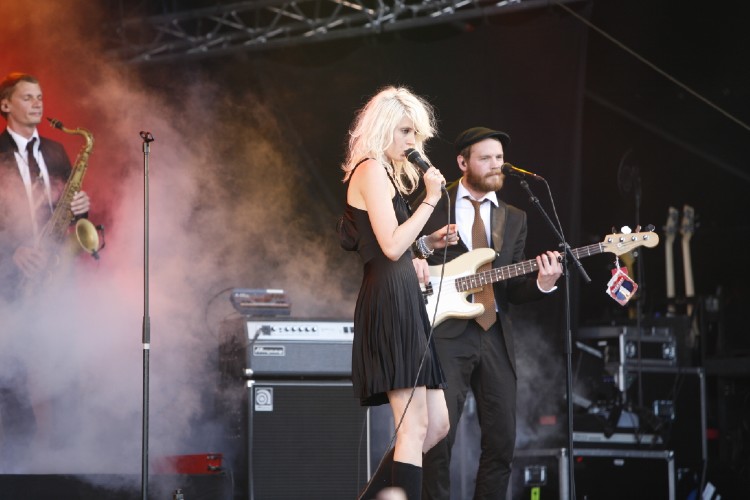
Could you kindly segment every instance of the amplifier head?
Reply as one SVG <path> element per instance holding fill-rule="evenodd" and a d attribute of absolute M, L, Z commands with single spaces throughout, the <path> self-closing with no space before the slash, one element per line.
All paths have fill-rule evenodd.
<path fill-rule="evenodd" d="M 230 297 L 231 302 L 236 311 L 245 316 L 250 317 L 264 317 L 289 316 L 291 311 L 291 305 L 284 291 L 280 289 L 259 289 L 237 288 L 232 290 Z"/>
<path fill-rule="evenodd" d="M 245 374 L 247 378 L 280 377 L 295 377 L 300 376 L 345 378 L 351 376 L 351 354 L 353 334 L 353 322 L 341 320 L 285 319 L 269 319 L 247 320 L 246 325 L 248 344 L 246 351 L 246 369 Z"/>

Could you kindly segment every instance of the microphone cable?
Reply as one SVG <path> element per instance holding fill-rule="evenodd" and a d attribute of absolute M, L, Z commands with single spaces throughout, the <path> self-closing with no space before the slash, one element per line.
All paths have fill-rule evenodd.
<path fill-rule="evenodd" d="M 430 322 L 430 330 L 428 334 L 425 348 L 423 352 L 415 379 L 407 402 L 397 424 L 394 422 L 395 426 L 384 455 L 381 458 L 376 471 L 380 468 L 394 443 L 398 432 L 402 424 L 417 387 L 418 381 L 425 362 L 427 353 L 430 349 L 434 331 L 434 325 L 436 318 L 441 294 L 447 256 L 447 251 L 448 245 L 446 232 L 446 244 L 443 250 L 443 262 L 441 266 L 440 278 L 438 282 L 438 288 L 433 316 Z M 451 221 L 451 200 L 446 190 L 443 190 L 446 196 L 447 204 L 447 219 L 449 228 Z M 363 489 L 361 494 L 357 500 L 369 500 L 362 497 L 369 487 L 375 475 L 373 475 Z M 424 293 L 427 293 L 427 288 Z"/>

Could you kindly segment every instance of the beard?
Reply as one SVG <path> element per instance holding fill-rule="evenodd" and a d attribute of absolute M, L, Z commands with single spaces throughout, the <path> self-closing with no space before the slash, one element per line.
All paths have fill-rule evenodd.
<path fill-rule="evenodd" d="M 488 193 L 489 192 L 501 190 L 503 183 L 503 178 L 499 170 L 496 172 L 480 175 L 470 170 L 466 174 L 466 181 L 469 186 L 476 191 Z"/>

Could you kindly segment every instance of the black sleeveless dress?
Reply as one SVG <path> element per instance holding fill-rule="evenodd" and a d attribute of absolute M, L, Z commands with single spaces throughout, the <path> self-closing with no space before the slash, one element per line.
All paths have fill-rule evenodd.
<path fill-rule="evenodd" d="M 433 341 L 425 354 L 430 327 L 430 323 L 412 260 L 411 252 L 407 250 L 397 261 L 393 261 L 384 255 L 374 235 L 367 211 L 358 209 L 347 204 L 344 218 L 356 229 L 357 239 L 356 249 L 364 263 L 364 274 L 354 313 L 354 334 L 352 352 L 352 380 L 355 394 L 360 400 L 362 406 L 374 406 L 388 403 L 387 390 L 410 388 L 416 385 L 431 388 L 445 388 L 446 384 Z M 410 210 L 404 199 L 397 193 L 392 201 L 399 225 L 410 217 Z M 423 355 L 424 362 L 420 371 Z"/>

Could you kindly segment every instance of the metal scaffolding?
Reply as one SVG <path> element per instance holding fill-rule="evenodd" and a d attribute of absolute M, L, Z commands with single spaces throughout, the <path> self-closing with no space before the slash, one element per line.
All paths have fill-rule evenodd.
<path fill-rule="evenodd" d="M 147 17 L 119 19 L 106 27 L 107 43 L 113 57 L 131 63 L 162 62 L 221 55 L 247 51 L 255 51 L 329 40 L 362 36 L 483 17 L 570 2 L 575 0 L 349 0 L 255 0 L 227 4 Z"/>

